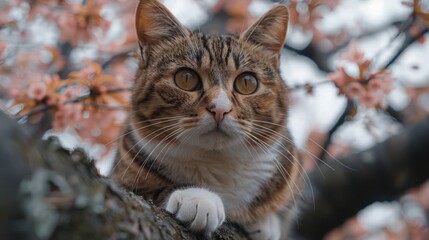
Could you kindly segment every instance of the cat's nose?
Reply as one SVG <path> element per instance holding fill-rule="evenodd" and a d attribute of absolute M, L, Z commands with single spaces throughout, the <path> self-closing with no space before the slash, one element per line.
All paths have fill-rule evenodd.
<path fill-rule="evenodd" d="M 218 124 L 223 120 L 224 116 L 225 115 L 231 111 L 230 107 L 229 109 L 220 107 L 213 107 L 208 109 L 209 112 L 212 113 L 213 116 L 216 123 Z"/>

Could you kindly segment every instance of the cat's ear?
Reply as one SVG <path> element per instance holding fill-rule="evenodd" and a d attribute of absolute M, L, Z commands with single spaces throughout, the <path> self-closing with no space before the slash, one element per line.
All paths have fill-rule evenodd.
<path fill-rule="evenodd" d="M 251 26 L 241 34 L 240 39 L 258 44 L 262 46 L 267 50 L 274 53 L 279 54 L 281 50 L 285 40 L 288 24 L 288 10 L 286 6 L 281 4 L 278 4 L 275 6 L 261 17 Z"/>
<path fill-rule="evenodd" d="M 168 38 L 174 37 L 180 35 L 186 35 L 190 32 L 184 27 L 180 23 L 170 11 L 157 0 L 140 0 L 137 7 L 136 16 L 136 29 L 138 38 L 141 46 L 152 44 L 157 42 L 163 39 Z"/>

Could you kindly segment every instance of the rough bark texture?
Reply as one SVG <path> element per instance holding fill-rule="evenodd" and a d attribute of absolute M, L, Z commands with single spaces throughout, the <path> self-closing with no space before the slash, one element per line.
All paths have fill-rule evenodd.
<path fill-rule="evenodd" d="M 305 189 L 301 200 L 298 205 L 299 213 L 292 226 L 293 239 L 322 239 L 327 232 L 342 223 L 350 217 L 354 216 L 359 210 L 376 201 L 386 201 L 393 200 L 406 190 L 419 185 L 429 178 L 429 118 L 419 124 L 365 151 L 347 156 L 329 163 L 330 166 L 322 165 L 309 174 L 311 185 Z"/>
<path fill-rule="evenodd" d="M 120 189 L 108 179 L 99 176 L 92 163 L 80 149 L 70 152 L 60 147 L 54 138 L 43 142 L 36 141 L 19 126 L 0 112 L 0 197 L 0 239 L 140 239 L 202 239 L 202 236 L 196 236 L 187 231 L 185 227 L 179 224 L 167 213 L 133 194 Z M 224 224 L 212 237 L 212 239 L 246 239 L 244 234 L 236 227 L 230 224 Z"/>

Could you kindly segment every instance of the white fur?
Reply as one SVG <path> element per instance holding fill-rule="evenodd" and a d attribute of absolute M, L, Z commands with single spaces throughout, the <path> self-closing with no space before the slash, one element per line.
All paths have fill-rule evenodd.
<path fill-rule="evenodd" d="M 152 152 L 152 159 L 156 156 L 162 156 L 157 159 L 164 167 L 166 172 L 170 172 L 169 177 L 175 182 L 179 184 L 187 184 L 191 183 L 208 189 L 218 194 L 223 200 L 227 212 L 239 209 L 250 203 L 259 192 L 262 184 L 272 177 L 276 168 L 274 162 L 277 157 L 277 152 L 248 147 L 247 148 L 240 144 L 218 150 L 207 150 L 203 148 L 199 148 L 193 145 L 181 144 L 177 146 L 170 146 L 168 150 L 162 151 L 163 145 L 157 147 L 157 142 L 149 142 L 143 138 L 140 138 L 139 147 L 145 146 L 145 152 Z"/>
<path fill-rule="evenodd" d="M 222 88 L 219 92 L 218 96 L 214 99 L 212 103 L 214 104 L 216 108 L 224 109 L 227 112 L 231 110 L 232 106 L 232 104 L 228 97 L 228 96 L 224 90 Z"/>
<path fill-rule="evenodd" d="M 218 195 L 207 190 L 199 188 L 190 188 L 183 190 L 177 190 L 173 192 L 169 198 L 166 206 L 166 210 L 171 213 L 175 214 L 177 219 L 185 223 L 188 223 L 191 231 L 198 232 L 202 232 L 209 235 L 219 227 L 225 221 L 225 210 L 222 201 Z"/>
<path fill-rule="evenodd" d="M 138 148 L 144 147 L 145 153 L 151 153 L 151 157 L 163 165 L 165 172 L 170 173 L 168 177 L 173 181 L 179 184 L 194 184 L 205 188 L 217 193 L 223 200 L 227 213 L 247 206 L 260 191 L 261 186 L 272 177 L 276 169 L 275 162 L 278 156 L 278 146 L 273 146 L 262 149 L 257 147 L 246 146 L 243 133 L 237 123 L 227 115 L 221 125 L 221 130 L 229 135 L 225 136 L 218 132 L 212 132 L 216 128 L 216 124 L 208 113 L 202 116 L 198 125 L 177 138 L 176 145 L 165 145 L 140 136 L 136 131 L 132 131 Z"/>
<path fill-rule="evenodd" d="M 282 232 L 280 219 L 277 215 L 273 214 L 264 219 L 261 221 L 251 225 L 244 226 L 245 230 L 248 232 L 249 236 L 252 240 L 279 240 Z"/>
<path fill-rule="evenodd" d="M 241 140 L 244 136 L 242 131 L 236 122 L 232 120 L 229 115 L 225 115 L 225 116 L 221 124 L 218 127 L 212 116 L 207 113 L 200 117 L 200 121 L 198 125 L 186 133 L 189 137 L 179 139 L 183 145 L 191 146 L 194 148 L 201 148 L 207 150 L 224 150 L 228 148 L 235 147 L 242 144 Z M 224 134 L 223 134 L 216 130 L 221 130 Z"/>

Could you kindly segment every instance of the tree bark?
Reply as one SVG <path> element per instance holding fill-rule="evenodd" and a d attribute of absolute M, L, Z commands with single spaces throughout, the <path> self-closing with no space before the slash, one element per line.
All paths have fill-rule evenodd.
<path fill-rule="evenodd" d="M 87 158 L 83 151 L 78 149 L 72 152 L 62 148 L 55 138 L 44 141 L 37 141 L 20 126 L 0 112 L 0 161 L 0 239 L 141 239 L 201 239 L 205 237 L 192 234 L 166 212 L 132 193 L 119 188 L 110 180 L 99 175 L 91 160 Z M 212 235 L 212 239 L 247 239 L 242 231 L 236 226 L 226 223 Z"/>

